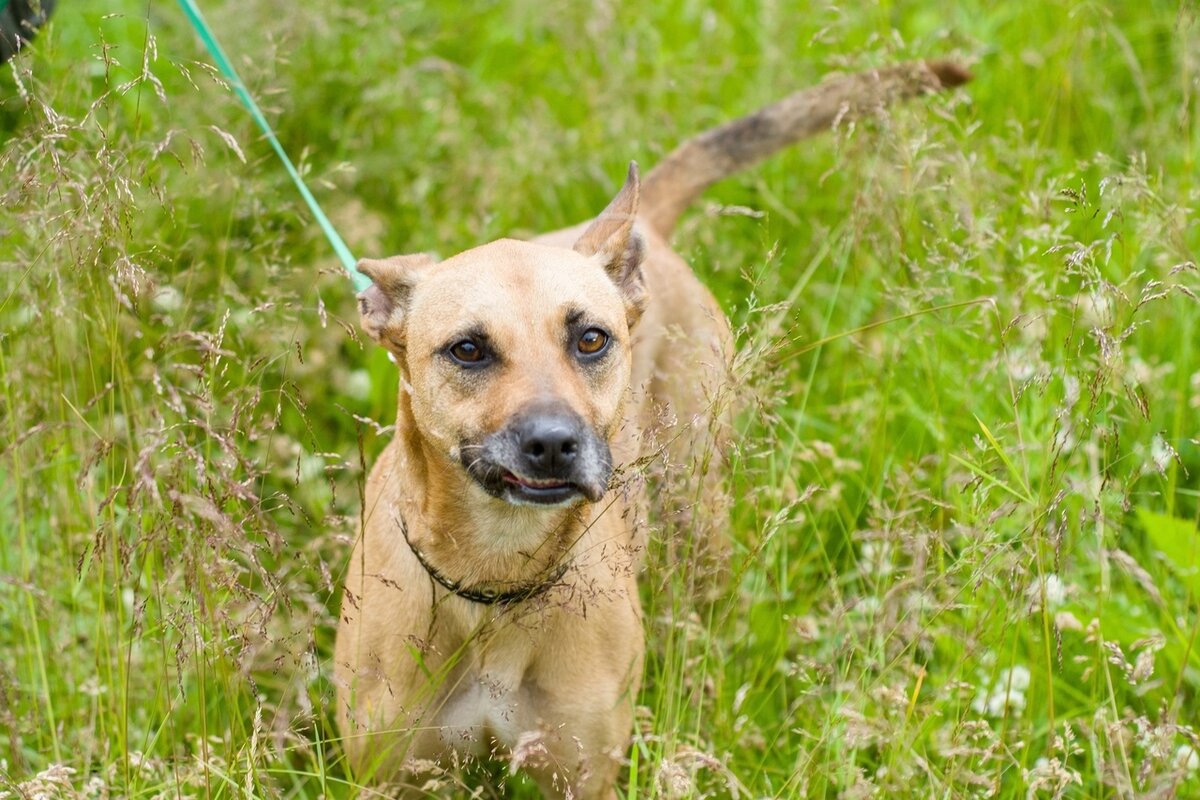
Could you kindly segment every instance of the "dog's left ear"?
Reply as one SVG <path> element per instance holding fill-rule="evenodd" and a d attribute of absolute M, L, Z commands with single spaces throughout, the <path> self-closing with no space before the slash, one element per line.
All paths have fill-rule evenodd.
<path fill-rule="evenodd" d="M 644 256 L 644 242 L 634 228 L 638 205 L 640 188 L 637 162 L 631 162 L 625 184 L 601 214 L 585 231 L 572 248 L 582 255 L 598 259 L 624 297 L 629 325 L 631 329 L 641 315 L 648 299 L 644 283 L 641 266 Z"/>
<path fill-rule="evenodd" d="M 372 285 L 358 295 L 362 327 L 370 336 L 398 357 L 403 355 L 406 337 L 406 319 L 412 292 L 421 272 L 436 264 L 436 259 L 426 253 L 394 256 L 386 259 L 360 259 L 356 266 L 357 270 L 372 280 Z"/>

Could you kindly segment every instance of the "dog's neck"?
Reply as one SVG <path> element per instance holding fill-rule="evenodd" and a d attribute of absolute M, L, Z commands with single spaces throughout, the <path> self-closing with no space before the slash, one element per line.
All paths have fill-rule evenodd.
<path fill-rule="evenodd" d="M 513 506 L 491 497 L 457 464 L 431 446 L 416 430 L 404 402 L 397 416 L 397 438 L 399 454 L 396 479 L 403 482 L 407 503 L 400 510 L 410 546 L 418 550 L 430 568 L 448 581 L 468 589 L 502 592 L 536 584 L 554 574 L 583 534 L 592 512 L 586 507 L 542 508 L 527 506 Z"/>

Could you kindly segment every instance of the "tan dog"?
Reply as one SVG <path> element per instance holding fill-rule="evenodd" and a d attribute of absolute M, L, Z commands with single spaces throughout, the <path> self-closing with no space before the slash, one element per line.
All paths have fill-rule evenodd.
<path fill-rule="evenodd" d="M 720 448 L 720 425 L 710 424 L 711 393 L 722 384 L 732 352 L 729 327 L 716 301 L 666 243 L 677 218 L 708 185 L 795 141 L 894 100 L 961 84 L 970 76 L 952 63 L 920 63 L 831 80 L 682 144 L 640 184 L 634 165 L 621 191 L 595 222 L 525 242 L 501 239 L 437 263 L 423 255 L 361 261 L 359 267 L 375 284 L 359 296 L 364 329 L 393 353 L 402 373 L 395 436 L 367 479 L 361 535 L 351 559 L 335 656 L 343 744 L 359 779 L 413 781 L 433 763 L 450 769 L 466 754 L 497 757 L 526 768 L 548 797 L 610 798 L 629 741 L 643 655 L 643 632 L 636 581 L 644 535 L 645 501 L 639 480 L 613 480 L 614 469 L 662 453 L 658 435 L 665 421 L 679 421 L 667 457 L 684 460 L 698 448 Z M 721 509 L 719 472 L 711 470 L 714 505 Z"/>

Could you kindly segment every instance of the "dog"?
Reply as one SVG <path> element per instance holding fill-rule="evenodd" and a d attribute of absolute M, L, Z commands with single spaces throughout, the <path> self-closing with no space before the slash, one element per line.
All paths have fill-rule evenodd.
<path fill-rule="evenodd" d="M 498 240 L 439 261 L 421 254 L 358 262 L 374 284 L 358 296 L 363 329 L 394 356 L 401 378 L 395 433 L 366 481 L 360 535 L 350 556 L 335 652 L 339 723 L 348 760 L 359 780 L 420 785 L 423 773 L 452 769 L 469 756 L 496 758 L 525 769 L 547 797 L 611 798 L 631 733 L 644 649 L 637 577 L 645 544 L 648 494 L 636 465 L 667 458 L 683 463 L 700 451 L 722 452 L 727 436 L 711 397 L 727 378 L 733 347 L 730 328 L 716 301 L 667 242 L 680 215 L 708 186 L 790 144 L 898 100 L 959 86 L 971 75 L 951 62 L 917 62 L 830 80 L 683 143 L 641 181 L 633 164 L 621 189 L 595 221 L 528 241 Z M 720 457 L 698 484 L 713 500 L 715 536 L 722 536 Z"/>

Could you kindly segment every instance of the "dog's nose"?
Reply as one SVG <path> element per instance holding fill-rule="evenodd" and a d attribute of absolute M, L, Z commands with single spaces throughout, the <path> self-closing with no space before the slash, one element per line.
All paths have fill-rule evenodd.
<path fill-rule="evenodd" d="M 576 420 L 561 416 L 538 416 L 524 420 L 518 431 L 520 452 L 530 470 L 538 473 L 553 475 L 569 468 L 574 461 L 580 448 L 579 426 Z"/>

